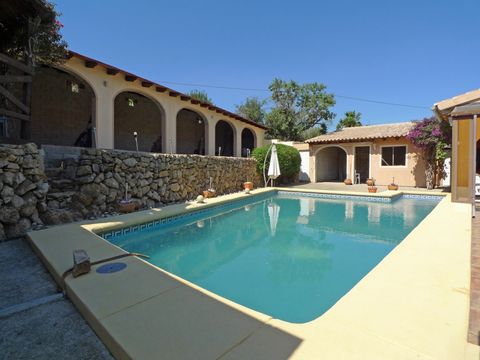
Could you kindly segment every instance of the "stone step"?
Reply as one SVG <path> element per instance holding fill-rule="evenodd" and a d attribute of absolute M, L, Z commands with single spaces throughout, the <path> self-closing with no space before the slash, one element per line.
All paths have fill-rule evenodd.
<path fill-rule="evenodd" d="M 61 192 L 49 192 L 47 195 L 47 199 L 50 200 L 68 199 L 75 194 L 75 191 L 65 191 Z"/>
<path fill-rule="evenodd" d="M 48 176 L 46 177 L 53 178 L 58 177 L 64 170 L 63 168 L 59 167 L 49 167 L 45 168 L 45 174 Z"/>

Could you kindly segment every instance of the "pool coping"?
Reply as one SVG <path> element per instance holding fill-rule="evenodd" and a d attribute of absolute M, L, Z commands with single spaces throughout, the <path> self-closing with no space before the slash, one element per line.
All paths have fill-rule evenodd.
<path fill-rule="evenodd" d="M 469 204 L 451 203 L 449 194 L 420 191 L 388 191 L 370 194 L 344 191 L 322 191 L 310 189 L 270 188 L 253 190 L 253 195 L 279 190 L 292 192 L 392 198 L 404 194 L 445 196 L 437 206 L 401 243 L 330 309 L 316 320 L 303 324 L 294 324 L 275 319 L 223 298 L 137 258 L 126 258 L 127 270 L 106 277 L 95 273 L 95 267 L 90 274 L 74 279 L 70 277 L 65 281 L 67 294 L 115 357 L 122 359 L 135 358 L 151 358 L 158 350 L 173 357 L 200 357 L 245 358 L 268 354 L 272 358 L 342 358 L 356 356 L 360 358 L 472 358 L 480 353 L 477 348 L 467 345 L 470 243 L 471 226 Z M 206 200 L 205 204 L 190 203 L 180 204 L 92 221 L 84 221 L 28 233 L 28 239 L 57 282 L 62 285 L 61 274 L 72 265 L 71 254 L 74 249 L 81 248 L 86 249 L 93 261 L 124 253 L 124 251 L 95 234 L 100 232 L 158 219 L 251 197 L 243 193 L 237 193 Z M 138 319 L 143 319 L 143 337 L 138 337 Z M 156 317 L 152 310 L 166 310 Z M 429 305 L 417 303 L 423 296 Z M 149 334 L 159 332 L 165 335 L 160 338 Z M 203 339 L 205 329 L 213 335 Z M 403 319 L 419 323 L 414 326 Z M 169 340 L 167 344 L 161 342 L 164 337 Z M 161 320 L 172 315 L 168 322 Z M 399 299 L 391 297 L 400 293 Z M 447 348 L 438 347 L 443 343 Z"/>

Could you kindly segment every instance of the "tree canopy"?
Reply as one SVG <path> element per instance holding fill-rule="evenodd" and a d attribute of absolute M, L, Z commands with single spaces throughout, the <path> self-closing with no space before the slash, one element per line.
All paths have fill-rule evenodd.
<path fill-rule="evenodd" d="M 321 123 L 319 126 L 315 127 L 305 130 L 302 134 L 302 139 L 300 140 L 304 141 L 327 133 L 327 126 L 325 123 Z"/>
<path fill-rule="evenodd" d="M 361 119 L 361 113 L 354 111 L 348 111 L 345 113 L 345 117 L 341 119 L 337 125 L 336 130 L 338 131 L 346 127 L 353 127 L 362 126 L 360 119 Z"/>
<path fill-rule="evenodd" d="M 0 52 L 4 53 L 12 57 L 20 60 L 24 60 L 29 56 L 34 63 L 37 60 L 43 63 L 51 64 L 64 62 L 67 55 L 67 44 L 62 38 L 60 31 L 63 26 L 58 19 L 60 14 L 56 12 L 53 4 L 47 1 L 38 1 L 29 0 L 21 2 L 6 2 L 0 5 L 0 13 L 2 13 L 0 24 Z"/>
<path fill-rule="evenodd" d="M 302 140 L 302 135 L 304 131 L 323 123 L 328 124 L 336 115 L 329 109 L 335 105 L 334 95 L 326 92 L 326 86 L 320 83 L 310 83 L 300 84 L 294 81 L 284 81 L 280 79 L 274 79 L 268 88 L 271 92 L 271 98 L 275 104 L 270 113 L 265 116 L 265 123 L 269 128 L 268 132 L 270 137 L 285 140 Z"/>
<path fill-rule="evenodd" d="M 205 91 L 201 90 L 197 90 L 195 89 L 191 91 L 187 94 L 192 98 L 198 100 L 202 102 L 212 104 L 213 106 L 213 102 L 212 100 Z"/>
<path fill-rule="evenodd" d="M 266 112 L 264 108 L 267 100 L 262 100 L 256 97 L 247 97 L 245 101 L 242 104 L 236 105 L 236 112 L 240 115 L 248 119 L 263 125 Z"/>

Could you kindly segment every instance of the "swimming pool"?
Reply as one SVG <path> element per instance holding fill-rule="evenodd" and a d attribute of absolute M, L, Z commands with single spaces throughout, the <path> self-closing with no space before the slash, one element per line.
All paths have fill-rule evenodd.
<path fill-rule="evenodd" d="M 304 323 L 319 317 L 344 295 L 394 248 L 437 205 L 441 198 L 437 196 L 418 197 L 401 196 L 394 199 L 344 196 L 301 194 L 281 191 L 273 194 L 265 194 L 196 212 L 102 234 L 104 238 L 128 251 L 147 254 L 151 263 L 219 295 L 243 305 L 282 320 L 295 323 Z"/>

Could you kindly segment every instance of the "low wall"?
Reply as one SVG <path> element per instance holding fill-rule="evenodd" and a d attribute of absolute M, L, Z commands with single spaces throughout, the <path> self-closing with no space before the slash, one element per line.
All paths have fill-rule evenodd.
<path fill-rule="evenodd" d="M 74 211 L 74 218 L 96 216 L 104 212 L 116 211 L 119 201 L 125 198 L 126 190 L 130 198 L 137 203 L 139 208 L 151 207 L 194 199 L 209 187 L 210 178 L 218 194 L 222 194 L 240 191 L 244 181 L 257 179 L 255 159 L 190 155 L 139 153 L 127 151 L 90 149 L 82 149 L 76 159 L 66 159 L 62 166 L 63 171 L 60 175 L 49 174 L 52 184 L 52 190 L 48 195 L 48 208 L 56 209 L 68 206 Z M 50 163 L 50 156 L 54 154 L 51 150 L 46 148 L 46 161 Z M 47 222 L 58 222 L 53 219 L 47 219 Z"/>
<path fill-rule="evenodd" d="M 126 191 L 139 209 L 195 199 L 200 194 L 209 187 L 211 177 L 213 186 L 219 195 L 234 192 L 241 191 L 243 182 L 252 180 L 256 186 L 261 183 L 256 171 L 256 163 L 254 159 L 192 155 L 141 153 L 126 151 L 77 148 L 56 146 L 44 146 L 40 152 L 34 144 L 0 146 L 0 239 L 8 238 L 22 235 L 33 227 L 43 224 L 57 224 L 109 214 L 117 211 L 119 202 L 125 198 Z"/>
<path fill-rule="evenodd" d="M 42 154 L 34 144 L 18 145 L 6 145 L 0 144 L 0 240 L 7 238 L 11 238 L 23 235 L 27 231 L 43 223 L 38 214 L 47 211 L 46 196 L 49 188 L 44 171 Z"/>

